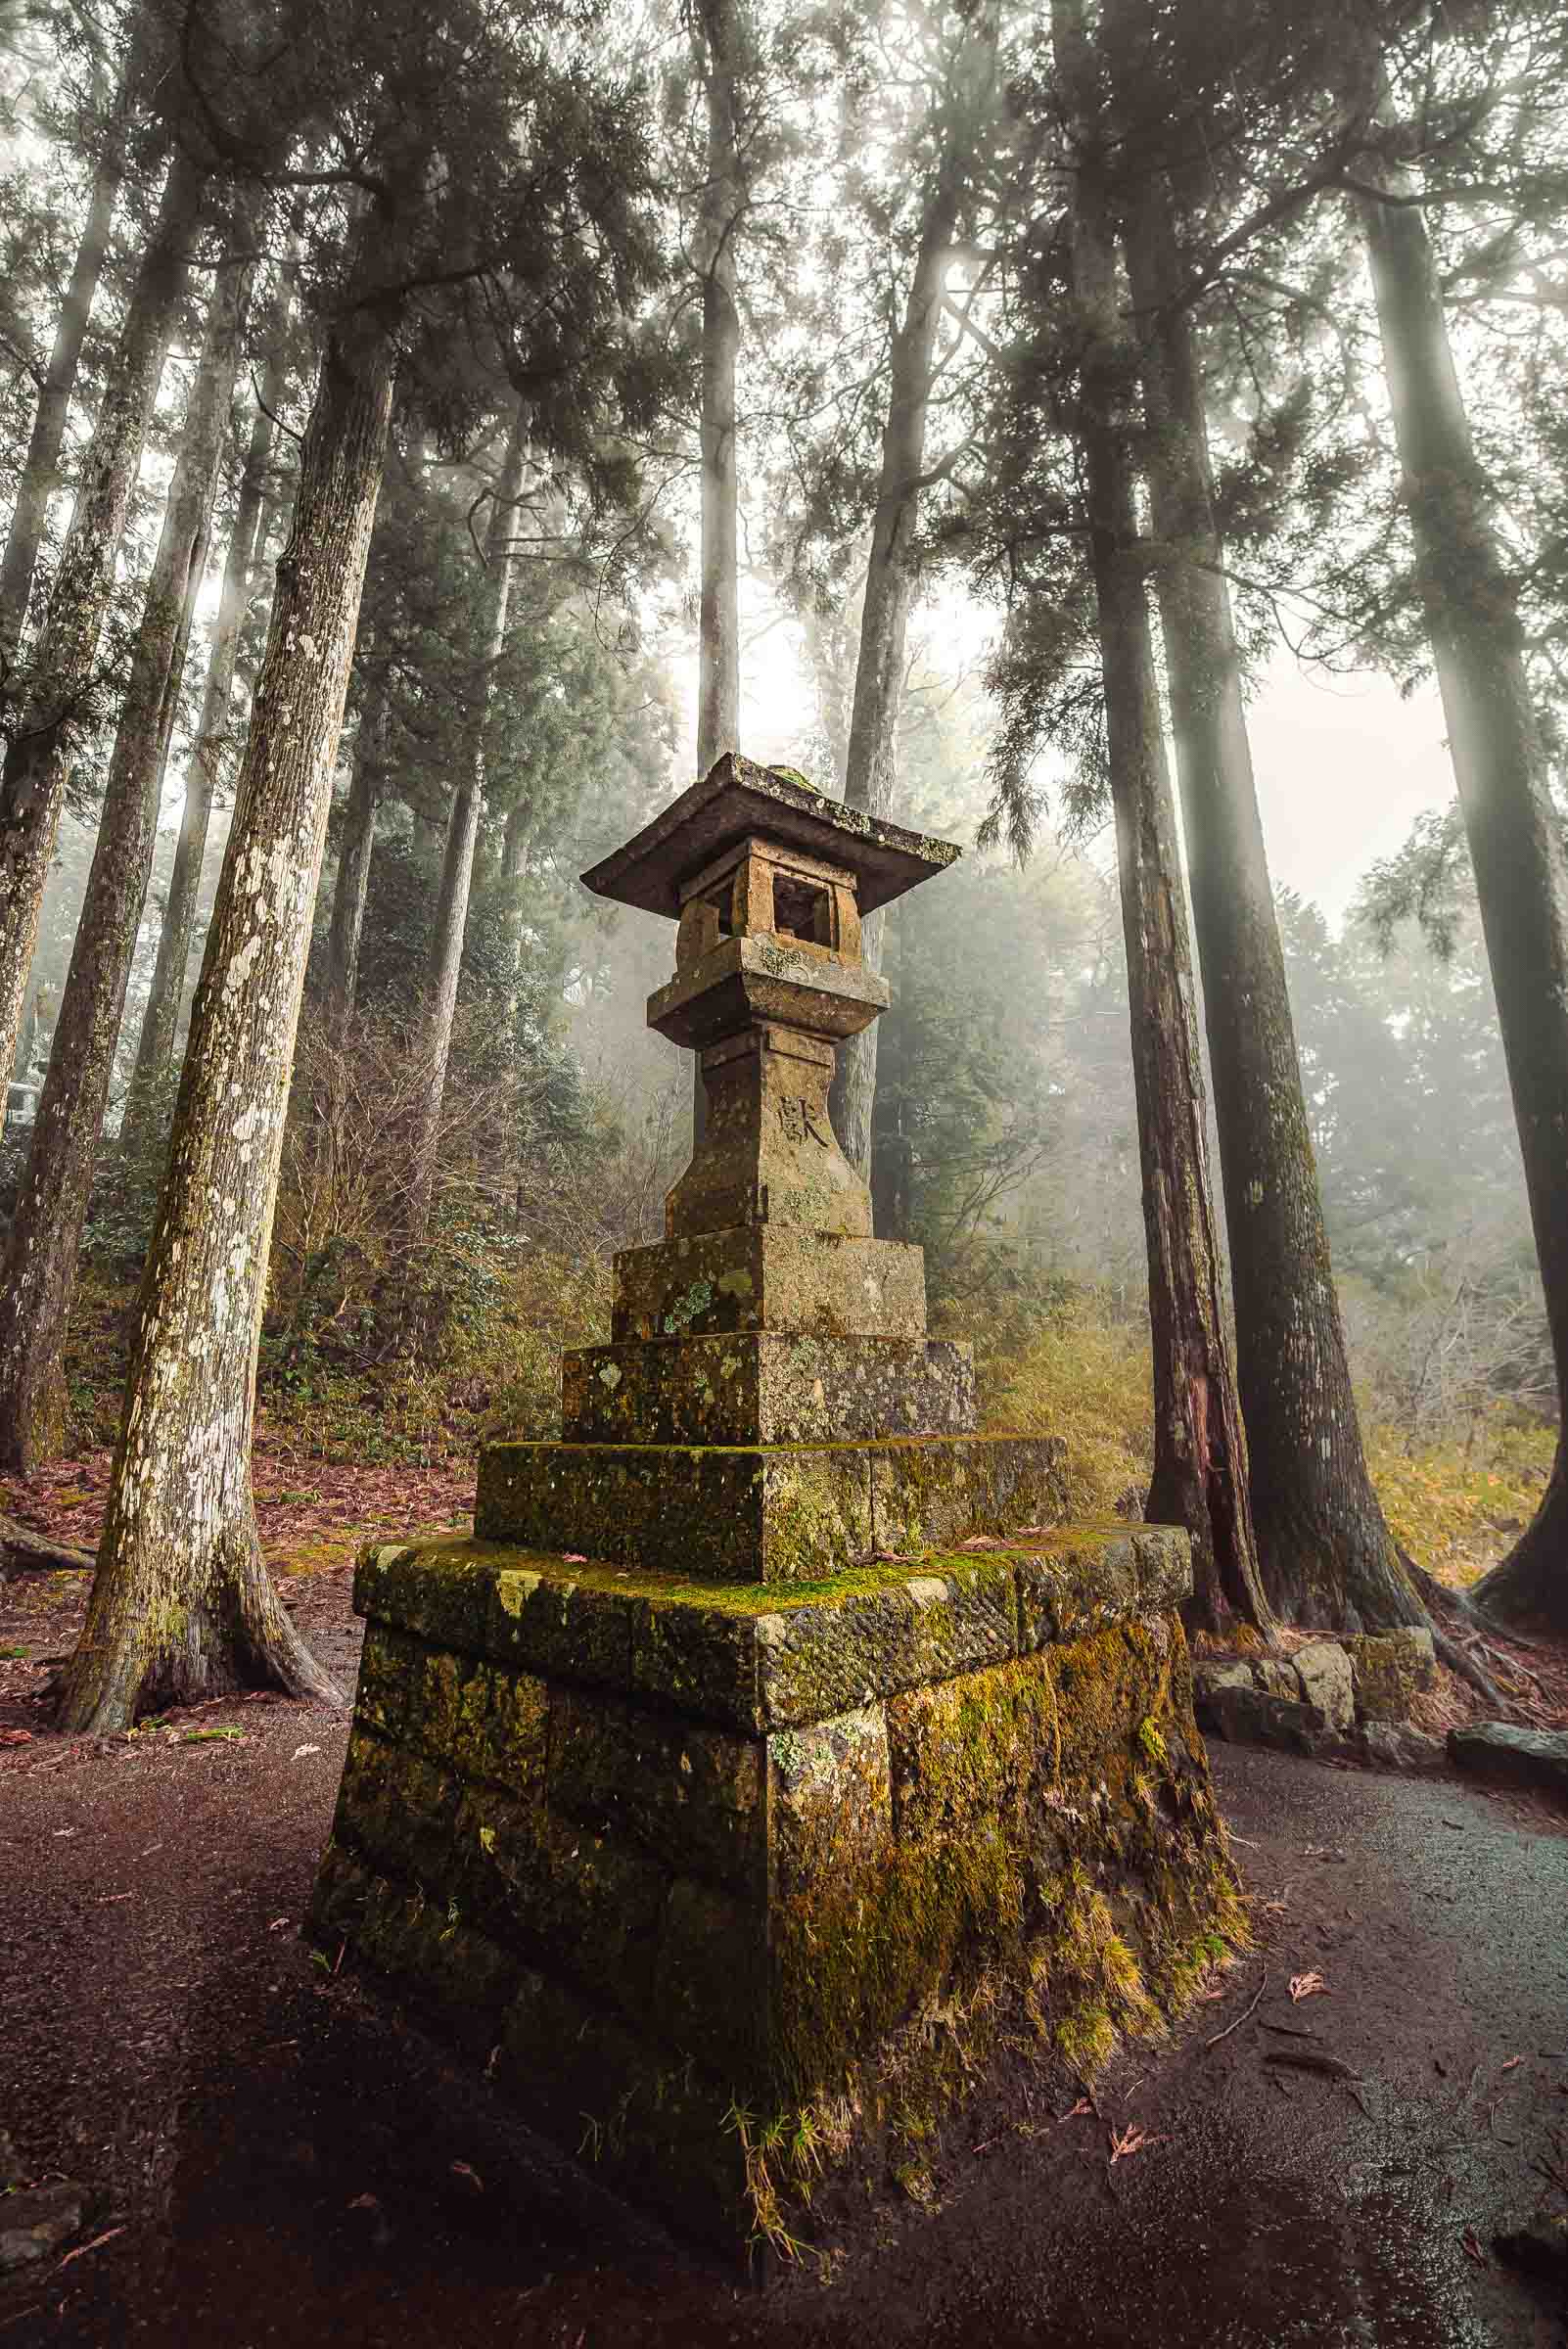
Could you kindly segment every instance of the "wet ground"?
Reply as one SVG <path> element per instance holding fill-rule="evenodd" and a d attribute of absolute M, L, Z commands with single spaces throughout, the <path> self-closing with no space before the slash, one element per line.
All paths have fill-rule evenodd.
<path fill-rule="evenodd" d="M 39 1735 L 0 1766 L 0 1883 L 4 1883 L 0 2115 L 31 2176 L 69 2175 L 90 2188 L 88 2223 L 67 2253 L 0 2281 L 0 2349 L 221 2344 L 227 2349 L 460 2349 L 735 2344 L 985 2344 L 987 2349 L 1165 2344 L 1170 2349 L 1478 2349 L 1568 2343 L 1566 2315 L 1492 2257 L 1493 2232 L 1523 2220 L 1543 2188 L 1532 2165 L 1568 2141 L 1568 1820 L 1453 1783 L 1362 1776 L 1244 1749 L 1215 1748 L 1216 1773 L 1256 1906 L 1259 1941 L 1175 2050 L 1121 2062 L 1097 2087 L 1098 2109 L 979 2142 L 942 2179 L 940 2208 L 896 2219 L 851 2269 L 790 2276 L 765 2298 L 630 2217 L 515 2125 L 484 2089 L 304 1948 L 297 1933 L 335 1791 L 347 1724 L 330 1711 L 262 1700 L 206 1711 L 126 1740 L 68 1744 Z M 353 1670 L 343 1579 L 321 1577 L 300 1614 L 333 1666 Z M 1293 2001 L 1290 1981 L 1314 1972 L 1324 1991 Z M 1348 2065 L 1351 2079 L 1280 2057 Z"/>

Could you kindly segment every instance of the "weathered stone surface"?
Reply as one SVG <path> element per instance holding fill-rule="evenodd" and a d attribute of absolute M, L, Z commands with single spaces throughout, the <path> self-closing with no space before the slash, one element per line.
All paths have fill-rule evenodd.
<path fill-rule="evenodd" d="M 754 1332 L 729 1336 L 661 1340 L 582 1350 L 563 1357 L 563 1430 L 567 1441 L 682 1445 L 815 1444 L 912 1434 L 962 1434 L 975 1428 L 975 1383 L 971 1349 L 951 1343 L 879 1338 L 837 1339 Z"/>
<path fill-rule="evenodd" d="M 505 2019 L 493 2077 L 516 2095 L 532 2120 L 607 2184 L 623 2184 L 630 2195 L 688 2231 L 732 2249 L 747 2242 L 755 2222 L 747 2197 L 745 2150 L 733 2121 L 733 2088 L 704 2075 L 694 2062 L 540 1970 L 526 1970 Z"/>
<path fill-rule="evenodd" d="M 1500 1723 L 1486 1723 L 1450 1729 L 1447 1740 L 1448 1757 L 1461 1770 L 1518 1785 L 1539 1788 L 1568 1800 L 1568 1735 Z"/>
<path fill-rule="evenodd" d="M 645 1445 L 509 1444 L 490 1447 L 481 1460 L 475 1529 L 482 1541 L 507 1542 L 725 1583 L 814 1580 L 842 1569 L 872 1548 L 869 1451 L 860 1446 L 679 1448 Z"/>
<path fill-rule="evenodd" d="M 1360 1760 L 1369 1767 L 1407 1772 L 1423 1772 L 1444 1769 L 1447 1759 L 1444 1741 L 1403 1725 L 1371 1722 L 1348 1731 L 1345 1741 L 1353 1758 Z"/>
<path fill-rule="evenodd" d="M 1036 1657 L 903 1692 L 886 1705 L 895 1820 L 899 1837 L 925 1840 L 944 1835 L 971 1836 L 1004 1832 L 1023 1843 L 1027 1807 L 1038 1781 L 1055 1779 L 1061 1760 L 1055 1685 L 1044 1657 Z"/>
<path fill-rule="evenodd" d="M 450 1543 L 412 1544 L 371 1543 L 357 1554 L 352 1604 L 358 1613 L 436 1644 L 472 1653 L 484 1652 L 495 1559 L 456 1536 Z"/>
<path fill-rule="evenodd" d="M 423 1652 L 419 1641 L 374 1621 L 368 1625 L 363 1642 L 355 1697 L 356 1720 L 395 1742 L 403 1727 L 408 1705 L 419 1681 Z"/>
<path fill-rule="evenodd" d="M 827 1107 L 837 1058 L 828 1028 L 845 1036 L 866 1026 L 886 999 L 885 984 L 856 970 L 839 971 L 799 945 L 770 939 L 731 939 L 649 999 L 650 1026 L 700 1046 L 700 1066 L 708 1116 L 691 1163 L 667 1196 L 666 1224 L 668 1236 L 699 1236 L 749 1222 L 863 1239 L 872 1236 L 871 1200 L 865 1181 L 841 1154 Z M 816 1034 L 803 1032 L 794 1015 L 816 1012 Z"/>
<path fill-rule="evenodd" d="M 1252 1660 L 1252 1683 L 1267 1693 L 1291 1703 L 1302 1702 L 1306 1693 L 1291 1662 L 1275 1657 L 1264 1656 Z"/>
<path fill-rule="evenodd" d="M 778 1891 L 786 1895 L 866 1864 L 883 1851 L 894 1829 L 888 1719 L 882 1705 L 869 1705 L 801 1729 L 774 1732 L 766 1741 L 775 1880 Z"/>
<path fill-rule="evenodd" d="M 689 1877 L 673 1884 L 662 1915 L 651 2010 L 658 2018 L 658 2035 L 666 2044 L 691 2055 L 710 2074 L 751 2087 L 763 2076 L 767 2053 L 767 1911 L 761 1903 L 745 1901 Z"/>
<path fill-rule="evenodd" d="M 492 1781 L 519 1795 L 537 1791 L 543 1781 L 549 1735 L 549 1691 L 542 1678 L 492 1666 L 446 1650 L 425 1650 L 419 1660 L 417 1681 L 410 1700 L 407 1736 L 437 1762 L 467 1778 Z"/>
<path fill-rule="evenodd" d="M 767 1859 L 763 1747 L 758 1740 L 718 1731 L 590 1692 L 557 1688 L 552 1698 L 548 1798 L 551 1810 L 583 1825 L 633 1841 L 674 1872 L 688 1872 L 759 1896 L 765 1882 Z"/>
<path fill-rule="evenodd" d="M 517 1958 L 460 1914 L 457 1889 L 462 1882 L 456 1844 L 448 1846 L 444 1887 L 439 1895 L 381 1873 L 335 1838 L 328 1846 L 311 1903 L 310 1928 L 326 1945 L 350 1946 L 361 1962 L 392 1980 L 438 2018 L 447 2034 L 483 2056 L 494 2045 L 503 2011 L 514 1995 L 522 1967 Z"/>
<path fill-rule="evenodd" d="M 339 1796 L 333 1834 L 392 1874 L 433 1885 L 440 1882 L 448 1869 L 451 1839 L 461 1788 L 459 1779 L 405 1745 L 394 1746 L 357 1724 L 350 1735 Z"/>
<path fill-rule="evenodd" d="M 1199 1728 L 1209 1733 L 1223 1734 L 1220 1720 L 1219 1697 L 1227 1688 L 1251 1688 L 1255 1686 L 1250 1663 L 1242 1659 L 1195 1659 L 1191 1666 L 1195 1718 Z"/>
<path fill-rule="evenodd" d="M 756 1620 L 757 1697 L 760 1720 L 770 1728 L 815 1722 L 904 1688 L 1010 1657 L 1016 1650 L 1015 1589 L 1010 1561 L 987 1557 L 974 1561 L 933 1560 L 940 1571 L 909 1573 L 905 1581 L 808 1601 Z"/>
<path fill-rule="evenodd" d="M 81 2188 L 65 2181 L 6 2194 L 0 2201 L 0 2274 L 47 2257 L 81 2228 L 85 2197 Z"/>
<path fill-rule="evenodd" d="M 1213 1693 L 1213 1710 L 1217 1732 L 1231 1742 L 1261 1745 L 1308 1755 L 1316 1752 L 1329 1726 L 1324 1715 L 1314 1705 L 1290 1702 L 1253 1687 L 1227 1686 Z"/>
<path fill-rule="evenodd" d="M 583 1584 L 559 1557 L 531 1557 L 516 1549 L 493 1552 L 484 1644 L 490 1657 L 550 1675 L 612 1688 L 628 1689 L 632 1681 L 632 1641 L 638 1602 L 611 1583 Z"/>
<path fill-rule="evenodd" d="M 1057 1525 L 1065 1513 L 1066 1497 L 1061 1466 L 1065 1451 L 1060 1439 L 1042 1437 L 972 1436 L 920 1438 L 877 1446 L 871 1452 L 871 1497 L 876 1548 L 895 1552 L 954 1543 L 975 1535 L 1006 1536 L 1022 1526 Z"/>
<path fill-rule="evenodd" d="M 1020 1551 L 1016 1561 L 1020 1600 L 1020 1648 L 1024 1653 L 1052 1641 L 1076 1637 L 1138 1614 L 1167 1614 L 1178 1607 L 1191 1589 L 1190 1543 L 1183 1530 L 1171 1528 L 1133 1528 L 1115 1520 L 1105 1525 L 1071 1525 Z"/>
<path fill-rule="evenodd" d="M 668 1241 L 622 1252 L 616 1257 L 612 1337 L 615 1342 L 763 1331 L 823 1336 L 923 1340 L 927 1331 L 923 1252 L 918 1247 L 751 1223 L 694 1238 Z"/>
<path fill-rule="evenodd" d="M 1436 1660 L 1432 1635 L 1425 1627 L 1409 1627 L 1376 1635 L 1358 1635 L 1344 1642 L 1352 1668 L 1358 1717 L 1363 1721 L 1398 1722 L 1407 1715 L 1410 1698 L 1418 1691 L 1432 1687 L 1436 1681 Z"/>
<path fill-rule="evenodd" d="M 669 1871 L 625 1838 L 593 1831 L 537 1804 L 519 1804 L 487 1789 L 468 1789 L 462 1799 L 445 1870 L 459 1911 L 492 1942 L 581 1985 L 605 2003 L 638 2015 L 647 2011 L 662 1916 L 669 1886 Z"/>
<path fill-rule="evenodd" d="M 1304 1699 L 1317 1707 L 1335 1729 L 1348 1729 L 1354 1725 L 1356 1711 L 1353 1670 L 1342 1642 L 1325 1638 L 1307 1643 L 1296 1650 L 1291 1658 Z"/>

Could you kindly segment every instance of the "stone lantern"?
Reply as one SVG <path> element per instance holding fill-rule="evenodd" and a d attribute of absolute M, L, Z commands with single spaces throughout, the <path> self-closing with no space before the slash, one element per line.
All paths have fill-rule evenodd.
<path fill-rule="evenodd" d="M 668 1197 L 666 1239 L 617 1256 L 611 1341 L 565 1356 L 561 1440 L 496 1443 L 481 1454 L 474 1541 L 374 1545 L 359 1558 L 354 1603 L 369 1620 L 348 1757 L 313 1909 L 315 1925 L 478 2054 L 537 2123 L 687 2227 L 733 2245 L 784 2240 L 825 2175 L 879 2186 L 932 2161 L 981 2083 L 1017 2075 L 1017 2047 L 1036 2044 L 1038 2070 L 1089 2068 L 1117 2033 L 1151 2029 L 1190 1986 L 1233 1901 L 1175 1610 L 1191 1584 L 1186 1536 L 1168 1528 L 1066 1525 L 1060 1445 L 1053 1437 L 978 1433 L 969 1349 L 928 1337 L 921 1250 L 873 1238 L 867 1188 L 840 1153 L 826 1111 L 836 1045 L 879 1015 L 889 991 L 860 955 L 860 918 L 948 865 L 956 850 L 825 800 L 795 773 L 729 757 L 584 879 L 594 892 L 673 921 L 675 976 L 649 998 L 649 1024 L 699 1054 L 709 1114 L 691 1164 Z"/>

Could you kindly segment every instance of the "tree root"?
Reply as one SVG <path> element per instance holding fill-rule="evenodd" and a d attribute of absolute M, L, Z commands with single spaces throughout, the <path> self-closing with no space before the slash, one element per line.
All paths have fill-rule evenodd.
<path fill-rule="evenodd" d="M 0 1514 L 0 1585 L 13 1575 L 24 1572 L 91 1571 L 96 1563 L 92 1554 L 55 1542 L 7 1515 Z"/>
<path fill-rule="evenodd" d="M 1442 1623 L 1439 1615 L 1453 1617 L 1473 1627 L 1478 1634 L 1482 1628 L 1482 1619 L 1463 1593 L 1443 1584 L 1399 1545 L 1399 1559 L 1429 1616 L 1437 1657 L 1445 1666 L 1471 1686 L 1502 1717 L 1510 1717 L 1515 1709 L 1476 1659 Z"/>

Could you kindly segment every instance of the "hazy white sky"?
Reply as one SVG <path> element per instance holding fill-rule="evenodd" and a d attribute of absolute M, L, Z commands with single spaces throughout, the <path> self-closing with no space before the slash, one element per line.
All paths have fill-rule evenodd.
<path fill-rule="evenodd" d="M 1369 671 L 1352 678 L 1329 678 L 1300 669 L 1288 654 L 1280 653 L 1249 710 L 1250 729 L 1262 817 L 1273 879 L 1315 900 L 1332 923 L 1339 922 L 1366 866 L 1401 847 L 1417 813 L 1446 804 L 1453 792 L 1439 697 L 1434 683 L 1405 701 L 1384 677 Z"/>

